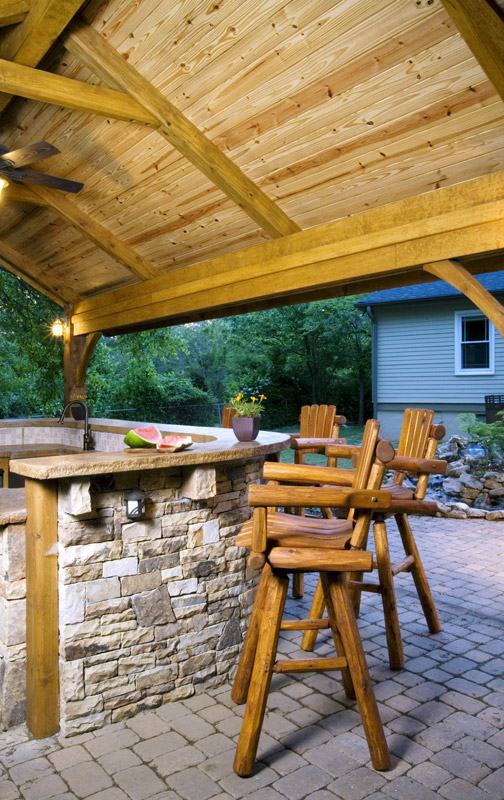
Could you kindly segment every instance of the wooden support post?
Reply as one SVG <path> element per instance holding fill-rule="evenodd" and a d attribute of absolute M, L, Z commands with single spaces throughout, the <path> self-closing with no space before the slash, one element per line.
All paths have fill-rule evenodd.
<path fill-rule="evenodd" d="M 25 484 L 27 515 L 26 534 L 26 571 L 27 593 L 26 630 L 27 674 L 27 725 L 34 738 L 45 738 L 59 731 L 59 688 L 58 647 L 59 643 L 57 533 L 57 483 L 53 481 L 40 481 L 27 479 Z"/>
<path fill-rule="evenodd" d="M 73 336 L 73 325 L 69 322 L 65 325 L 64 342 L 64 400 L 65 404 L 73 400 L 85 400 L 87 396 L 86 379 L 86 372 L 96 345 L 101 335 L 100 333 L 92 334 L 85 336 Z"/>

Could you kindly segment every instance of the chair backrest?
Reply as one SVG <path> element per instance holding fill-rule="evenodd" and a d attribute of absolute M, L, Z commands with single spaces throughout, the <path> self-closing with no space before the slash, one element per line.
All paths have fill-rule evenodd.
<path fill-rule="evenodd" d="M 226 404 L 222 407 L 221 416 L 221 428 L 232 428 L 232 418 L 236 415 L 236 411 L 230 404 Z"/>
<path fill-rule="evenodd" d="M 443 426 L 433 426 L 434 411 L 425 409 L 405 409 L 399 443 L 397 449 L 397 456 L 418 459 L 434 459 L 439 440 L 443 438 L 445 431 Z M 420 472 L 414 494 L 415 499 L 423 500 L 427 491 L 429 479 L 429 474 Z M 396 471 L 393 480 L 395 484 L 402 485 L 407 471 Z"/>
<path fill-rule="evenodd" d="M 300 418 L 300 438 L 324 438 L 337 437 L 339 434 L 339 425 L 337 433 L 334 431 L 335 425 L 336 409 L 335 405 L 309 405 L 301 407 Z"/>

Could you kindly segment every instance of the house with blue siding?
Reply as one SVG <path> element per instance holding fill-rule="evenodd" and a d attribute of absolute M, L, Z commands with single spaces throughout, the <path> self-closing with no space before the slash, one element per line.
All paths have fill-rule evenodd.
<path fill-rule="evenodd" d="M 436 421 L 445 425 L 449 434 L 458 431 L 458 416 L 464 412 L 472 412 L 485 419 L 485 395 L 504 395 L 504 341 L 489 320 L 457 290 L 442 280 L 418 285 L 374 292 L 360 299 L 357 304 L 372 319 L 373 355 L 373 401 L 374 415 L 382 423 L 382 435 L 395 440 L 399 434 L 404 407 L 422 407 L 435 409 Z M 477 276 L 482 284 L 503 303 L 504 298 L 504 270 Z"/>

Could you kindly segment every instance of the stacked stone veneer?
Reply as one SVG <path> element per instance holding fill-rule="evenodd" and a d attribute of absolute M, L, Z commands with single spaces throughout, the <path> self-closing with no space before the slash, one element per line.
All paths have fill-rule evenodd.
<path fill-rule="evenodd" d="M 254 582 L 246 573 L 246 552 L 234 546 L 234 537 L 249 514 L 246 485 L 259 477 L 260 460 L 214 466 L 120 474 L 89 482 L 60 482 L 59 507 L 59 574 L 61 725 L 66 736 L 127 718 L 140 710 L 192 694 L 201 686 L 213 686 L 225 681 L 236 662 L 254 590 Z M 146 520 L 131 522 L 126 518 L 122 492 L 138 487 L 148 491 Z"/>
<path fill-rule="evenodd" d="M 26 603 L 25 558 L 25 528 L 24 521 L 0 525 L 0 727 L 4 729 L 22 722 L 25 717 L 25 681 L 26 659 L 25 633 Z"/>

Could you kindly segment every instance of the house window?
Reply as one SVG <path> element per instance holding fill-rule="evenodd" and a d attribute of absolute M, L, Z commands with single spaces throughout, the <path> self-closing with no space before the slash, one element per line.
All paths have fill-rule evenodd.
<path fill-rule="evenodd" d="M 494 329 L 492 324 L 484 315 L 477 311 L 455 312 L 455 375 L 473 375 L 494 374 Z"/>

